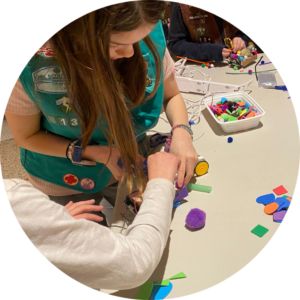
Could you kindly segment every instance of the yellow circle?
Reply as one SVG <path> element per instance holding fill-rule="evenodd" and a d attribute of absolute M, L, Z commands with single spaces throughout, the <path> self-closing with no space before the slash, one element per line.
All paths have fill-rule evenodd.
<path fill-rule="evenodd" d="M 208 170 L 209 167 L 207 162 L 202 161 L 200 162 L 196 165 L 195 170 L 196 175 L 200 176 L 205 174 L 209 171 Z"/>

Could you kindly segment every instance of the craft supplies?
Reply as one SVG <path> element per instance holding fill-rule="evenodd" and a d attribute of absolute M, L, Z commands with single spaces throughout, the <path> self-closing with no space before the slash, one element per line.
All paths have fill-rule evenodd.
<path fill-rule="evenodd" d="M 206 174 L 208 172 L 209 166 L 208 162 L 202 157 L 203 156 L 198 155 L 198 162 L 195 167 L 194 172 L 197 176 L 201 176 Z"/>
<path fill-rule="evenodd" d="M 205 225 L 206 217 L 206 213 L 203 211 L 197 208 L 193 208 L 188 214 L 185 221 L 186 225 L 191 229 L 199 229 Z"/>
<path fill-rule="evenodd" d="M 232 93 L 225 93 L 213 96 L 207 96 L 207 101 L 206 99 L 205 105 L 207 109 L 212 117 L 218 124 L 225 133 L 229 133 L 241 131 L 246 130 L 257 127 L 259 124 L 260 120 L 265 114 L 264 110 L 258 105 L 250 95 L 244 92 L 238 92 Z M 227 102 L 221 102 L 221 98 L 226 98 Z M 248 114 L 250 116 L 247 118 Z M 217 118 L 220 116 L 220 119 Z"/>
<path fill-rule="evenodd" d="M 256 200 L 257 203 L 263 204 L 265 205 L 264 210 L 265 213 L 269 215 L 273 215 L 273 221 L 281 223 L 283 219 L 286 214 L 286 211 L 290 205 L 292 198 L 282 194 L 287 193 L 287 191 L 282 185 L 272 190 L 278 195 L 282 197 L 278 197 L 276 199 L 273 193 L 260 196 Z"/>
<path fill-rule="evenodd" d="M 262 237 L 270 230 L 260 225 L 257 225 L 251 232 L 256 235 L 260 237 Z"/>
<path fill-rule="evenodd" d="M 261 73 L 268 72 L 277 71 L 277 69 L 272 69 L 270 70 L 260 71 L 254 72 L 251 70 L 248 71 L 248 73 L 233 73 L 227 72 L 224 74 L 233 75 L 248 75 Z M 252 72 L 249 72 L 250 71 Z"/>
<path fill-rule="evenodd" d="M 259 73 L 258 76 L 258 86 L 261 87 L 270 87 L 275 86 L 277 85 L 276 76 L 275 78 L 275 73 Z"/>
<path fill-rule="evenodd" d="M 199 184 L 188 183 L 187 186 L 188 189 L 202 192 L 210 193 L 212 191 L 212 187 L 208 186 L 198 185 Z"/>
<path fill-rule="evenodd" d="M 229 142 L 227 143 L 232 143 L 233 142 L 233 138 L 231 137 L 229 137 L 227 141 Z"/>

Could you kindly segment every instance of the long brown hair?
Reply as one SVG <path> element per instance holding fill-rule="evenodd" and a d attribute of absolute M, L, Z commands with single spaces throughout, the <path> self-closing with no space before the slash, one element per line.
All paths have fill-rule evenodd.
<path fill-rule="evenodd" d="M 109 54 L 110 38 L 112 33 L 133 31 L 145 22 L 155 25 L 159 20 L 164 8 L 162 1 L 133 1 L 110 6 L 97 10 L 79 18 L 62 29 L 53 36 L 50 41 L 54 50 L 56 58 L 64 73 L 67 80 L 68 94 L 72 101 L 71 105 L 81 121 L 82 141 L 83 147 L 87 146 L 97 121 L 112 148 L 113 143 L 118 149 L 121 155 L 124 168 L 127 170 L 128 187 L 132 189 L 133 177 L 132 165 L 135 169 L 138 189 L 142 192 L 146 184 L 146 179 L 139 164 L 136 160 L 138 149 L 134 133 L 130 110 L 145 101 L 146 76 L 147 74 L 146 65 L 137 42 L 134 46 L 134 55 L 129 58 L 124 58 L 112 61 Z M 161 60 L 153 41 L 148 35 L 144 40 L 154 57 L 156 69 L 156 77 L 154 90 L 147 98 L 153 97 L 158 88 L 161 75 Z M 100 125 L 103 118 L 109 127 L 104 128 Z M 119 75 L 121 80 L 116 79 Z"/>

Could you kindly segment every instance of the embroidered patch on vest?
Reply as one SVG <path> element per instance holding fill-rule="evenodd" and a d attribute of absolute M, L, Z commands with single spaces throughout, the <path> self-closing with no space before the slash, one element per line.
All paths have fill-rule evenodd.
<path fill-rule="evenodd" d="M 79 180 L 77 176 L 73 174 L 67 173 L 69 174 L 65 174 L 63 177 L 64 184 L 65 182 L 67 185 L 74 186 L 78 184 Z"/>
<path fill-rule="evenodd" d="M 58 67 L 50 66 L 52 67 L 45 67 L 40 69 L 35 72 L 32 73 L 33 79 L 35 86 L 36 90 L 43 93 L 56 94 L 67 93 L 67 90 L 64 77 L 62 73 L 60 68 Z"/>
<path fill-rule="evenodd" d="M 92 179 L 88 178 L 84 178 L 80 180 L 80 185 L 83 189 L 87 190 L 91 190 L 95 187 L 95 183 Z"/>
<path fill-rule="evenodd" d="M 54 53 L 52 48 L 49 42 L 48 42 L 40 48 L 36 53 L 37 54 L 43 57 L 50 58 L 54 56 Z"/>
<path fill-rule="evenodd" d="M 71 109 L 69 98 L 67 97 L 64 97 L 60 98 L 56 100 L 55 101 L 56 104 L 58 109 L 62 112 L 66 114 L 71 113 L 72 111 L 72 107 Z"/>

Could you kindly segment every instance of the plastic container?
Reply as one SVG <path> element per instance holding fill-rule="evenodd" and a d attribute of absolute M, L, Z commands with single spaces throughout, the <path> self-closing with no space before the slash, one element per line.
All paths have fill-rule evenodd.
<path fill-rule="evenodd" d="M 254 100 L 250 95 L 244 92 L 236 92 L 232 93 L 223 93 L 213 96 L 213 105 L 220 101 L 223 97 L 227 98 L 229 101 L 237 99 L 247 102 L 254 106 L 258 110 L 260 114 L 251 118 L 234 121 L 228 122 L 220 122 L 215 116 L 209 107 L 211 105 L 212 97 L 208 97 L 205 101 L 205 105 L 207 109 L 216 123 L 218 124 L 225 133 L 231 133 L 241 131 L 243 131 L 254 128 L 258 126 L 261 118 L 265 115 L 265 111 Z"/>

